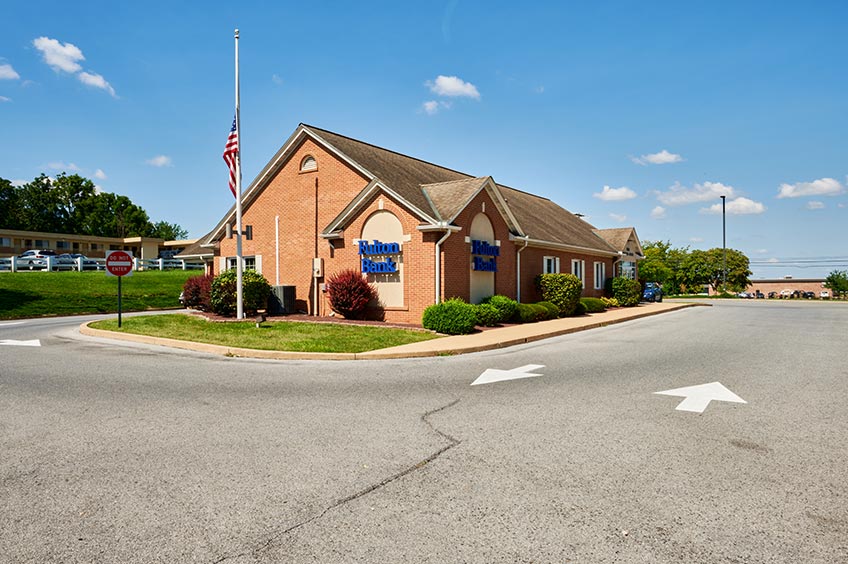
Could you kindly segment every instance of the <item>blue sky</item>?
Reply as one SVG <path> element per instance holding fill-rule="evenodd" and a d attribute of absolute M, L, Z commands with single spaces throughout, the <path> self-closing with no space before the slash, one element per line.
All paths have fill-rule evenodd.
<path fill-rule="evenodd" d="M 848 38 L 843 30 L 848 10 L 846 2 L 470 2 L 452 0 L 445 2 L 208 2 L 204 3 L 16 2 L 3 9 L 7 24 L 0 42 L 0 117 L 4 126 L 0 176 L 19 182 L 63 171 L 91 177 L 103 190 L 126 195 L 145 208 L 153 219 L 179 223 L 195 238 L 210 230 L 232 203 L 222 151 L 233 115 L 233 28 L 240 28 L 242 149 L 245 186 L 254 177 L 301 121 L 547 197 L 601 228 L 635 226 L 640 238 L 705 249 L 722 246 L 720 194 L 727 195 L 727 242 L 750 257 L 755 277 L 816 277 L 848 266 L 844 227 L 848 218 L 848 78 Z"/>

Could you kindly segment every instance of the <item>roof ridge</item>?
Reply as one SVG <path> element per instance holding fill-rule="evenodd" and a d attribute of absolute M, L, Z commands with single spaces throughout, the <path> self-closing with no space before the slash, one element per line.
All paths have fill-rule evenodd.
<path fill-rule="evenodd" d="M 421 188 L 435 186 L 446 184 L 451 184 L 459 182 L 466 182 L 476 180 L 483 180 L 490 177 L 486 176 L 481 176 L 479 177 L 470 177 L 463 179 L 454 180 L 438 182 L 433 183 L 419 184 Z"/>
<path fill-rule="evenodd" d="M 497 182 L 495 183 L 502 188 L 506 188 L 513 191 L 547 201 L 554 201 L 549 198 L 541 196 L 519 189 Z"/>
<path fill-rule="evenodd" d="M 315 126 L 304 123 L 300 124 L 307 128 L 327 133 L 358 143 L 396 155 L 413 160 L 444 170 L 465 176 L 469 178 L 479 178 L 470 174 L 453 169 L 402 153 L 345 135 Z"/>

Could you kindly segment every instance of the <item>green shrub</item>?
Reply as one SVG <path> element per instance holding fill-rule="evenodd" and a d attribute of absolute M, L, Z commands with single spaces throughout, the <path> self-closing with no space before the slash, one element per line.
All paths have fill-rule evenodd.
<path fill-rule="evenodd" d="M 582 302 L 578 302 L 573 313 L 572 312 L 572 316 L 579 316 L 583 315 L 587 312 L 587 308 Z"/>
<path fill-rule="evenodd" d="M 580 302 L 584 305 L 588 313 L 599 313 L 605 311 L 606 307 L 603 299 L 588 297 L 584 297 L 586 298 L 581 298 Z"/>
<path fill-rule="evenodd" d="M 515 316 L 518 306 L 518 302 L 512 299 L 502 295 L 494 295 L 483 300 L 483 303 L 487 303 L 498 309 L 500 313 L 499 322 L 508 322 Z"/>
<path fill-rule="evenodd" d="M 613 279 L 612 284 L 612 293 L 614 298 L 618 301 L 621 306 L 628 307 L 638 305 L 641 299 L 642 293 L 641 284 L 636 280 L 632 280 L 625 277 L 618 277 Z"/>
<path fill-rule="evenodd" d="M 477 310 L 475 306 L 467 303 L 458 298 L 453 298 L 444 302 L 432 305 L 425 309 L 422 318 L 422 325 L 426 328 L 440 333 L 454 335 L 472 333 L 477 322 Z"/>
<path fill-rule="evenodd" d="M 237 273 L 234 268 L 217 275 L 211 284 L 210 297 L 210 306 L 213 312 L 225 316 L 234 316 L 237 311 Z M 254 270 L 245 270 L 242 277 L 243 309 L 246 314 L 255 314 L 257 310 L 266 308 L 271 289 L 267 280 L 260 274 Z"/>
<path fill-rule="evenodd" d="M 516 323 L 531 323 L 537 321 L 537 309 L 532 304 L 518 303 L 515 313 L 510 320 Z"/>
<path fill-rule="evenodd" d="M 559 316 L 568 316 L 573 313 L 582 294 L 582 284 L 579 278 L 572 274 L 543 274 L 536 277 L 536 283 L 544 301 L 551 302 L 555 304 L 559 309 Z"/>
<path fill-rule="evenodd" d="M 620 307 L 620 305 L 617 299 L 613 298 L 601 297 L 601 300 L 604 304 L 606 308 Z"/>
<path fill-rule="evenodd" d="M 541 301 L 534 305 L 542 306 L 546 311 L 545 320 L 556 319 L 559 317 L 559 308 L 554 304 L 550 302 L 545 301 Z"/>
<path fill-rule="evenodd" d="M 475 306 L 477 318 L 477 325 L 489 327 L 497 325 L 501 320 L 501 312 L 493 305 L 489 303 L 482 303 Z"/>

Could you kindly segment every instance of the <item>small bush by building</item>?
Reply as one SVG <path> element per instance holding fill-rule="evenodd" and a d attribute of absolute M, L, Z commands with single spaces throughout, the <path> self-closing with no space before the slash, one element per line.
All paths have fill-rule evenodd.
<path fill-rule="evenodd" d="M 606 306 L 603 299 L 587 297 L 583 297 L 580 301 L 584 306 L 588 313 L 600 313 L 606 310 Z"/>
<path fill-rule="evenodd" d="M 211 309 L 210 302 L 211 286 L 214 276 L 209 274 L 199 276 L 195 276 L 186 280 L 183 287 L 183 305 L 187 308 L 196 309 L 202 311 L 208 311 Z"/>
<path fill-rule="evenodd" d="M 544 301 L 551 302 L 555 304 L 559 309 L 559 316 L 568 316 L 573 314 L 582 293 L 582 284 L 579 278 L 572 274 L 541 274 L 535 280 Z"/>
<path fill-rule="evenodd" d="M 455 335 L 472 333 L 477 322 L 477 309 L 474 305 L 469 304 L 458 298 L 454 298 L 429 306 L 424 311 L 422 318 L 422 325 L 426 328 L 444 334 Z"/>
<path fill-rule="evenodd" d="M 558 306 L 550 302 L 542 301 L 535 304 L 542 307 L 546 310 L 545 320 L 556 319 L 559 317 L 560 313 Z"/>
<path fill-rule="evenodd" d="M 637 280 L 633 280 L 625 277 L 617 277 L 612 280 L 612 295 L 618 301 L 621 306 L 629 307 L 638 305 L 641 299 L 642 293 L 641 285 Z"/>
<path fill-rule="evenodd" d="M 210 306 L 213 312 L 225 316 L 235 316 L 237 309 L 237 273 L 235 269 L 230 269 L 218 275 L 211 283 L 210 296 Z M 243 309 L 246 314 L 255 314 L 257 310 L 266 308 L 271 289 L 267 280 L 260 274 L 253 270 L 245 270 L 242 277 Z"/>
<path fill-rule="evenodd" d="M 501 322 L 501 312 L 493 305 L 489 303 L 482 303 L 475 306 L 477 317 L 477 325 L 489 327 L 495 326 Z"/>
<path fill-rule="evenodd" d="M 518 302 L 508 297 L 501 295 L 494 295 L 483 300 L 483 303 L 487 303 L 497 308 L 500 313 L 499 322 L 509 322 L 514 316 L 518 307 Z"/>
<path fill-rule="evenodd" d="M 326 285 L 327 294 L 331 309 L 348 319 L 360 319 L 364 317 L 368 306 L 377 296 L 376 290 L 365 279 L 360 272 L 349 269 L 335 273 L 328 278 Z"/>

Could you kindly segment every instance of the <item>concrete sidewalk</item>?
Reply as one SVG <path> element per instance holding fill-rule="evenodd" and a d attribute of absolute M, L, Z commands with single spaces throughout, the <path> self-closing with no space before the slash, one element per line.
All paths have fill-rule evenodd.
<path fill-rule="evenodd" d="M 469 335 L 452 336 L 360 353 L 311 353 L 247 349 L 99 330 L 89 327 L 87 323 L 80 325 L 80 334 L 101 338 L 129 341 L 229 356 L 281 360 L 364 360 L 425 357 L 463 354 L 500 348 L 531 342 L 547 338 L 624 322 L 635 319 L 708 304 L 688 303 L 645 303 L 636 307 L 615 309 L 596 314 L 490 329 Z"/>

